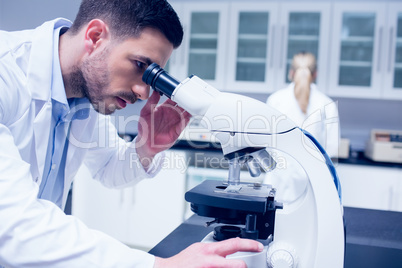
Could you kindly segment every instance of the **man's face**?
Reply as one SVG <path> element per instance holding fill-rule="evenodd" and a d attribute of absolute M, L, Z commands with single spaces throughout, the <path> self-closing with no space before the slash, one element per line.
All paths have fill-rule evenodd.
<path fill-rule="evenodd" d="M 142 75 L 150 63 L 154 62 L 164 67 L 173 50 L 173 45 L 168 41 L 164 35 L 157 30 L 150 28 L 145 28 L 138 38 L 129 38 L 122 42 L 116 43 L 108 42 L 96 50 L 83 60 L 80 70 L 81 74 L 78 75 L 86 82 L 81 86 L 84 96 L 88 98 L 96 110 L 103 114 L 111 114 L 117 109 L 125 108 L 127 103 L 133 103 L 138 99 L 147 99 L 151 88 L 142 81 Z"/>

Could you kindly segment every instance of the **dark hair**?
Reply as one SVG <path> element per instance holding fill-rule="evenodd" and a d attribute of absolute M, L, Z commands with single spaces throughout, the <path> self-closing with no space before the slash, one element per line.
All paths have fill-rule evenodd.
<path fill-rule="evenodd" d="M 180 47 L 183 37 L 183 29 L 179 19 L 176 13 L 170 4 L 165 0 L 82 0 L 78 13 L 69 31 L 73 34 L 78 32 L 79 30 L 93 19 L 100 19 L 106 22 L 114 36 L 118 38 L 138 37 L 144 28 L 154 28 L 162 32 L 165 36 L 172 44 L 174 48 Z"/>

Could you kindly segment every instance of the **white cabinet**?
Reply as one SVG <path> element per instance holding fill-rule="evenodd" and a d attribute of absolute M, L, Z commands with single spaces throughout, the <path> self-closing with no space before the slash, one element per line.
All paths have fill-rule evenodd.
<path fill-rule="evenodd" d="M 327 69 L 327 53 L 331 3 L 312 3 L 308 2 L 298 3 L 289 3 L 283 2 L 279 4 L 258 2 L 260 3 L 231 3 L 230 19 L 232 27 L 229 44 L 228 67 L 226 89 L 232 91 L 267 93 L 286 87 L 289 82 L 288 77 L 289 68 L 294 54 L 304 51 L 312 52 L 316 57 L 320 70 L 317 81 L 319 87 L 325 88 Z"/>
<path fill-rule="evenodd" d="M 346 206 L 371 209 L 402 211 L 402 169 L 397 168 L 368 166 L 364 165 L 338 164 L 337 169 L 338 175 L 341 182 L 342 192 L 342 197 L 343 205 Z"/>
<path fill-rule="evenodd" d="M 364 3 L 346 3 L 341 4 L 334 4 L 333 17 L 333 25 L 332 36 L 334 40 L 331 59 L 332 65 L 329 88 L 330 88 L 330 95 L 358 97 L 363 96 L 377 98 L 381 96 L 381 64 L 382 40 L 384 36 L 386 6 L 382 4 Z"/>
<path fill-rule="evenodd" d="M 200 3 L 172 2 L 178 13 L 184 28 L 184 38 L 181 48 L 177 50 L 173 58 L 169 64 L 169 71 L 172 75 L 181 80 L 192 74 L 195 74 L 207 82 L 216 87 L 222 89 L 224 85 L 225 73 L 225 63 L 229 28 L 228 25 L 228 7 L 227 3 Z"/>
<path fill-rule="evenodd" d="M 289 1 L 273 2 L 257 1 L 253 2 L 227 1 L 200 3 L 193 1 L 171 1 L 183 24 L 185 33 L 182 46 L 174 53 L 167 68 L 172 75 L 181 80 L 194 73 L 220 90 L 244 93 L 270 93 L 287 86 L 289 81 L 287 76 L 293 55 L 301 51 L 312 52 L 317 57 L 318 73 L 316 82 L 320 90 L 333 97 L 346 97 L 402 99 L 402 5 L 394 2 L 345 2 L 341 3 L 329 1 L 323 2 L 297 2 Z"/>
<path fill-rule="evenodd" d="M 317 57 L 318 73 L 316 82 L 320 90 L 333 97 L 345 97 L 402 99 L 402 4 L 394 2 L 363 2 L 359 1 L 351 2 L 321 1 L 308 2 L 280 1 L 275 2 L 257 1 L 250 2 L 236 1 L 221 1 L 202 3 L 194 1 L 171 1 L 180 16 L 185 32 L 183 44 L 173 55 L 167 68 L 172 75 L 181 80 L 194 73 L 221 90 L 245 93 L 269 93 L 284 87 L 289 83 L 287 76 L 292 57 L 296 53 L 302 51 L 312 52 Z"/>
<path fill-rule="evenodd" d="M 247 93 L 268 93 L 284 87 L 288 84 L 287 74 L 293 54 L 302 51 L 312 51 L 318 59 L 318 64 L 322 70 L 317 79 L 318 85 L 323 87 L 326 82 L 327 52 L 331 3 L 305 2 L 301 3 L 247 2 L 218 2 L 200 3 L 180 1 L 171 1 L 181 19 L 185 33 L 182 47 L 176 51 L 169 62 L 168 70 L 172 75 L 181 80 L 192 74 L 195 74 L 219 89 L 224 90 Z"/>
<path fill-rule="evenodd" d="M 325 88 L 327 55 L 326 51 L 328 40 L 330 3 L 285 3 L 278 4 L 272 3 L 251 3 L 232 3 L 230 8 L 231 32 L 229 39 L 228 67 L 226 89 L 232 91 L 267 93 L 286 87 L 289 82 L 287 74 L 294 54 L 304 51 L 312 52 L 317 58 L 318 64 L 322 70 L 319 74 L 317 81 L 319 86 Z"/>
<path fill-rule="evenodd" d="M 325 92 L 328 69 L 328 50 L 330 17 L 331 3 L 306 2 L 288 3 L 284 2 L 280 6 L 280 12 L 278 30 L 278 34 L 275 39 L 278 40 L 276 53 L 279 57 L 275 76 L 277 80 L 275 84 L 277 89 L 286 87 L 289 82 L 288 77 L 289 68 L 294 54 L 304 51 L 313 53 L 316 57 L 318 67 L 317 86 Z"/>
<path fill-rule="evenodd" d="M 277 22 L 278 6 L 274 4 L 264 5 L 257 3 L 248 2 L 246 3 L 233 3 L 230 8 L 230 30 L 226 73 L 227 77 L 225 88 L 232 91 L 249 92 L 261 92 L 265 93 L 274 91 L 275 82 L 274 50 L 276 26 Z"/>
<path fill-rule="evenodd" d="M 333 13 L 333 25 L 332 34 L 333 46 L 331 50 L 331 61 L 329 93 L 332 96 L 370 98 L 387 98 L 392 99 L 397 98 L 402 99 L 402 82 L 401 78 L 402 72 L 402 53 L 401 32 L 398 33 L 398 29 L 402 28 L 401 16 L 402 12 L 402 7 L 400 4 L 374 3 L 360 3 L 355 3 L 341 4 L 335 3 Z"/>
<path fill-rule="evenodd" d="M 184 195 L 185 191 L 185 172 L 186 168 L 184 151 L 169 150 L 161 172 L 154 178 L 144 180 L 132 187 L 120 190 L 106 188 L 98 182 L 92 179 L 88 171 L 84 166 L 80 169 L 74 182 L 73 187 L 72 214 L 80 219 L 91 228 L 99 230 L 113 237 L 130 246 L 145 249 L 150 249 L 182 223 L 185 207 Z"/>

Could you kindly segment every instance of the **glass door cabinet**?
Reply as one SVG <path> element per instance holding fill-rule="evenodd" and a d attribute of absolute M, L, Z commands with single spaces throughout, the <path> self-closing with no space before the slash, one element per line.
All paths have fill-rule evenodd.
<path fill-rule="evenodd" d="M 333 33 L 333 44 L 330 75 L 330 82 L 329 86 L 331 95 L 353 97 L 361 97 L 361 96 L 374 98 L 381 96 L 382 64 L 383 42 L 385 27 L 384 18 L 384 5 L 372 4 L 334 4 Z"/>
<path fill-rule="evenodd" d="M 261 3 L 247 3 L 247 4 L 241 3 L 232 3 L 230 10 L 231 17 L 230 22 L 231 27 L 230 33 L 227 66 L 228 67 L 226 88 L 232 91 L 255 92 L 267 93 L 272 91 L 274 86 L 274 37 L 277 18 L 277 5 L 261 5 Z"/>
<path fill-rule="evenodd" d="M 280 45 L 277 49 L 280 58 L 276 76 L 278 80 L 276 84 L 277 89 L 286 87 L 290 82 L 288 78 L 288 74 L 291 64 L 293 56 L 298 53 L 303 52 L 308 52 L 314 54 L 317 61 L 318 73 L 316 82 L 321 91 L 325 91 L 326 79 L 328 42 L 330 18 L 329 14 L 330 10 L 330 3 L 321 3 L 285 4 L 281 5 L 281 23 L 279 31 L 280 35 L 279 40 Z"/>
<path fill-rule="evenodd" d="M 182 11 L 182 16 L 180 16 L 184 30 L 184 38 L 182 46 L 177 56 L 176 68 L 172 68 L 172 74 L 177 73 L 178 79 L 183 79 L 188 76 L 194 74 L 219 89 L 223 88 L 225 76 L 225 63 L 227 46 L 228 24 L 228 6 L 224 3 L 208 3 L 208 4 L 196 2 L 183 2 L 181 9 Z"/>
<path fill-rule="evenodd" d="M 338 2 L 334 1 L 308 2 L 282 1 L 278 2 L 210 1 L 201 3 L 196 1 L 172 0 L 172 4 L 178 12 L 184 28 L 184 43 L 174 52 L 166 67 L 171 74 L 181 80 L 192 74 L 199 76 L 218 89 L 243 93 L 254 93 L 267 94 L 285 87 L 289 84 L 288 74 L 294 54 L 304 51 L 313 53 L 316 57 L 318 69 L 316 83 L 320 91 L 334 97 L 373 98 L 402 99 L 402 5 L 393 1 L 385 2 Z"/>

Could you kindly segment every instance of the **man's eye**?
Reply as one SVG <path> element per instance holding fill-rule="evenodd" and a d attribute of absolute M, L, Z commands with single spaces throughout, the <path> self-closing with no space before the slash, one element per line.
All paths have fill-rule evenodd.
<path fill-rule="evenodd" d="M 145 69 L 146 65 L 145 63 L 139 61 L 135 61 L 136 66 L 141 70 Z"/>

